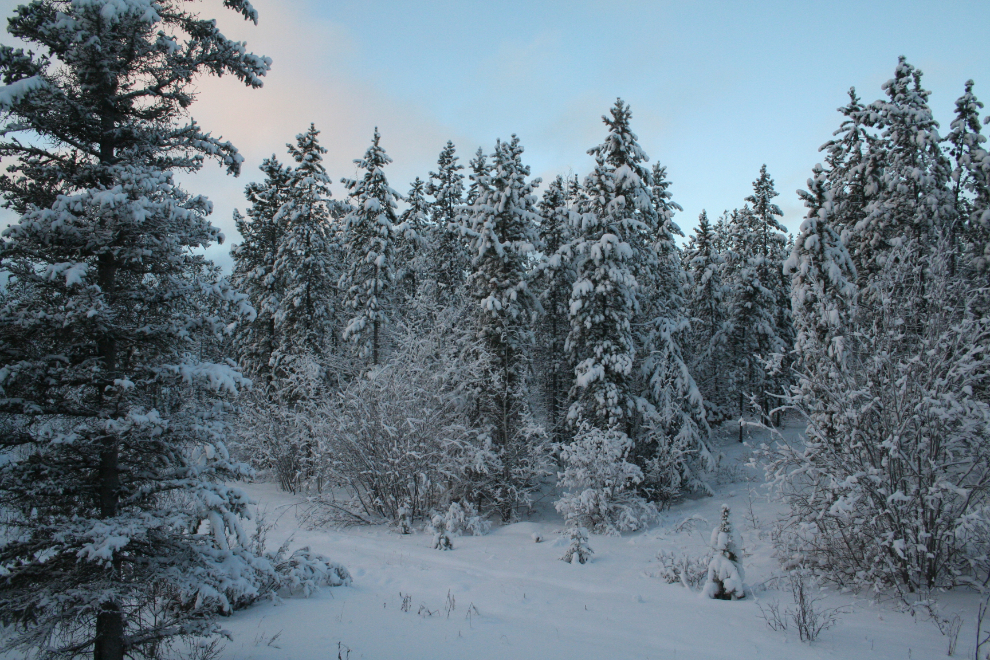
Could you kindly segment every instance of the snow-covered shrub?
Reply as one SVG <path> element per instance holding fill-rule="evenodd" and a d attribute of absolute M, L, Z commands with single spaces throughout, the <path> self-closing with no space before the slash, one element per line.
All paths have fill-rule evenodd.
<path fill-rule="evenodd" d="M 657 560 L 660 566 L 658 576 L 669 584 L 679 583 L 689 589 L 700 589 L 706 582 L 708 574 L 708 567 L 711 561 L 709 557 L 694 557 L 687 555 L 676 555 L 672 552 L 665 552 L 661 550 L 657 555 Z"/>
<path fill-rule="evenodd" d="M 762 604 L 758 606 L 767 625 L 774 631 L 786 631 L 792 623 L 797 630 L 801 641 L 812 642 L 823 632 L 831 628 L 837 623 L 839 615 L 844 612 L 844 608 L 825 608 L 821 606 L 822 597 L 814 594 L 815 585 L 808 580 L 808 576 L 801 570 L 795 570 L 788 575 L 788 582 L 794 606 L 783 609 L 776 599 L 768 601 L 765 610 Z"/>
<path fill-rule="evenodd" d="M 471 502 L 464 501 L 460 502 L 452 502 L 445 515 L 445 526 L 449 534 L 457 536 L 462 535 L 481 536 L 487 534 L 491 528 L 491 523 L 480 516 L 475 506 Z"/>
<path fill-rule="evenodd" d="M 439 550 L 453 550 L 453 544 L 447 529 L 447 523 L 445 517 L 437 514 L 432 517 L 428 530 L 433 534 L 432 548 Z"/>
<path fill-rule="evenodd" d="M 570 543 L 567 549 L 560 559 L 565 562 L 573 564 L 576 563 L 584 564 L 590 561 L 591 556 L 594 552 L 589 545 L 589 541 L 588 532 L 586 528 L 579 526 L 573 526 L 570 532 Z"/>
<path fill-rule="evenodd" d="M 258 514 L 255 531 L 243 548 L 255 556 L 257 560 L 250 563 L 251 570 L 243 571 L 238 580 L 230 580 L 224 586 L 224 594 L 234 609 L 241 609 L 260 599 L 276 599 L 280 597 L 309 597 L 324 587 L 346 586 L 351 584 L 351 575 L 345 567 L 318 553 L 312 552 L 308 546 L 289 553 L 290 537 L 274 552 L 267 550 L 267 535 L 273 525 L 266 522 L 263 514 Z M 238 545 L 229 550 L 236 553 L 242 551 Z"/>
<path fill-rule="evenodd" d="M 626 460 L 633 444 L 626 434 L 616 430 L 603 431 L 585 424 L 571 443 L 561 448 L 561 460 L 565 469 L 558 476 L 558 486 L 565 491 L 555 505 L 556 509 L 570 523 L 588 527 L 597 532 L 614 533 L 639 529 L 656 520 L 656 508 L 637 494 L 636 487 L 643 479 L 641 469 Z"/>
<path fill-rule="evenodd" d="M 292 554 L 277 561 L 274 566 L 276 573 L 280 576 L 279 591 L 289 595 L 307 597 L 318 591 L 321 586 L 337 587 L 350 585 L 352 578 L 346 568 L 320 554 L 312 552 L 308 546 L 294 551 Z"/>
<path fill-rule="evenodd" d="M 469 397 L 459 387 L 472 378 L 470 372 L 476 363 L 461 353 L 457 342 L 444 332 L 443 322 L 440 327 L 419 335 L 410 328 L 402 326 L 397 348 L 386 363 L 351 382 L 338 396 L 320 406 L 321 433 L 329 447 L 328 478 L 345 487 L 354 497 L 353 506 L 364 514 L 397 522 L 404 507 L 410 520 L 421 519 L 431 510 L 443 510 L 453 499 L 477 499 L 478 490 L 492 472 L 500 468 L 500 463 L 486 436 L 470 426 L 465 408 Z"/>
<path fill-rule="evenodd" d="M 244 460 L 263 475 L 271 475 L 283 491 L 294 493 L 310 490 L 322 492 L 326 477 L 322 465 L 325 449 L 324 439 L 319 430 L 320 423 L 313 406 L 308 403 L 298 403 L 292 406 L 279 397 L 272 398 L 260 389 L 246 394 L 233 421 L 234 431 L 233 449 L 236 456 Z"/>
<path fill-rule="evenodd" d="M 788 402 L 808 419 L 805 443 L 780 442 L 766 449 L 769 472 L 790 508 L 780 551 L 787 561 L 843 586 L 916 592 L 985 580 L 988 573 L 987 535 L 990 498 L 990 412 L 986 394 L 990 372 L 990 318 L 980 311 L 987 308 L 986 291 L 951 276 L 948 260 L 940 251 L 926 254 L 910 243 L 891 250 L 885 269 L 875 276 L 851 330 L 839 331 L 817 321 L 810 303 L 807 312 L 797 305 L 815 296 L 840 311 L 842 299 L 811 279 L 794 293 L 799 331 L 799 381 Z"/>
<path fill-rule="evenodd" d="M 730 519 L 730 508 L 723 504 L 721 510 L 721 518 L 719 526 L 712 531 L 711 546 L 714 554 L 708 566 L 707 577 L 703 592 L 710 599 L 735 600 L 743 598 L 745 594 L 743 583 L 744 575 L 740 553 L 735 540 Z"/>

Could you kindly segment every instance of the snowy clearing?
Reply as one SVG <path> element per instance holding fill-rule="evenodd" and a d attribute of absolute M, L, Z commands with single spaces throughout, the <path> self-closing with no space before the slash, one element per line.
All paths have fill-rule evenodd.
<path fill-rule="evenodd" d="M 294 547 L 308 546 L 344 564 L 355 578 L 352 587 L 325 589 L 311 599 L 286 599 L 280 604 L 262 603 L 221 622 L 235 636 L 222 655 L 225 660 L 299 660 L 336 657 L 356 659 L 616 658 L 659 659 L 937 658 L 946 656 L 947 640 L 932 623 L 849 594 L 826 593 L 822 606 L 844 608 L 835 626 L 810 645 L 800 642 L 794 629 L 776 633 L 766 626 L 759 607 L 775 599 L 790 607 L 790 592 L 765 581 L 781 572 L 774 558 L 768 532 L 774 512 L 750 468 L 744 467 L 750 449 L 726 440 L 724 466 L 715 497 L 687 501 L 664 513 L 660 525 L 643 532 L 614 537 L 591 535 L 590 544 L 595 553 L 589 565 L 570 565 L 558 560 L 568 544 L 561 519 L 548 507 L 530 521 L 495 527 L 488 536 L 455 538 L 453 552 L 431 550 L 431 535 L 422 531 L 405 537 L 386 527 L 355 527 L 339 530 L 300 530 L 295 514 L 299 500 L 269 484 L 244 484 L 270 520 L 280 516 L 269 540 L 273 547 L 292 534 Z M 732 507 L 733 521 L 743 549 L 748 597 L 741 601 L 715 601 L 659 578 L 658 550 L 702 557 L 722 502 Z M 954 592 L 945 596 L 943 613 L 959 612 L 964 622 L 955 657 L 972 657 L 976 596 Z M 696 525 L 689 524 L 674 529 L 694 515 Z"/>

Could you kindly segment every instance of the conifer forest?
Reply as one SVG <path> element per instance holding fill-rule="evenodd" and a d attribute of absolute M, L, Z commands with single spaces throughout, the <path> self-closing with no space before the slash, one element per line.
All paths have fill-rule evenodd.
<path fill-rule="evenodd" d="M 623 99 L 586 112 L 601 118 L 587 170 L 535 177 L 522 138 L 512 133 L 473 151 L 449 139 L 411 184 L 391 177 L 390 125 L 373 129 L 349 170 L 332 172 L 319 122 L 288 127 L 258 169 L 222 136 L 225 126 L 197 123 L 197 94 L 223 76 L 256 91 L 280 72 L 276 61 L 223 34 L 228 21 L 259 23 L 249 0 L 25 0 L 8 12 L 0 54 L 0 195 L 7 213 L 0 245 L 0 658 L 124 660 L 519 658 L 990 658 L 990 159 L 975 82 L 960 80 L 952 118 L 937 123 L 922 70 L 893 53 L 886 83 L 850 91 L 807 160 L 802 216 L 785 226 L 784 199 L 767 164 L 754 171 L 735 208 L 685 215 L 663 153 L 646 154 L 637 130 L 638 109 Z M 225 240 L 197 171 L 216 166 L 244 181 L 233 236 Z M 206 251 L 221 242 L 233 267 L 215 265 Z"/>

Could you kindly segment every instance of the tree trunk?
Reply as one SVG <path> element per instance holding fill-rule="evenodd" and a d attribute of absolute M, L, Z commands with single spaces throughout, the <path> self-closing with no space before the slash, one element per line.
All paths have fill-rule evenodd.
<path fill-rule="evenodd" d="M 739 434 L 738 439 L 741 444 L 743 441 L 743 415 L 744 397 L 742 392 L 740 390 L 739 397 L 739 411 L 740 415 L 739 428 Z"/>
<path fill-rule="evenodd" d="M 96 635 L 94 645 L 94 660 L 123 660 L 125 656 L 124 639 L 124 623 L 123 616 L 118 606 L 114 602 L 103 603 L 101 610 L 97 616 L 96 627 Z"/>

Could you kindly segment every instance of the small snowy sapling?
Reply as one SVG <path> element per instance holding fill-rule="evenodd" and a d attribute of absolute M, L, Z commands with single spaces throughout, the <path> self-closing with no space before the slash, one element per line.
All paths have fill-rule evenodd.
<path fill-rule="evenodd" d="M 572 564 L 577 563 L 583 564 L 587 563 L 594 552 L 588 544 L 588 533 L 586 528 L 579 526 L 571 527 L 570 536 L 570 544 L 561 559 L 561 560 Z"/>
<path fill-rule="evenodd" d="M 411 534 L 411 520 L 412 522 L 411 510 L 412 506 L 410 500 L 407 498 L 403 503 L 398 510 L 398 526 L 401 534 Z"/>
<path fill-rule="evenodd" d="M 453 550 L 453 545 L 450 536 L 447 530 L 447 525 L 445 517 L 437 514 L 432 518 L 430 527 L 434 534 L 432 548 L 440 550 Z"/>
<path fill-rule="evenodd" d="M 746 596 L 743 585 L 744 573 L 740 558 L 740 553 L 735 540 L 730 520 L 730 510 L 728 506 L 723 504 L 721 511 L 721 520 L 719 526 L 712 531 L 711 544 L 714 554 L 709 564 L 707 580 L 703 592 L 709 599 L 737 600 Z"/>

